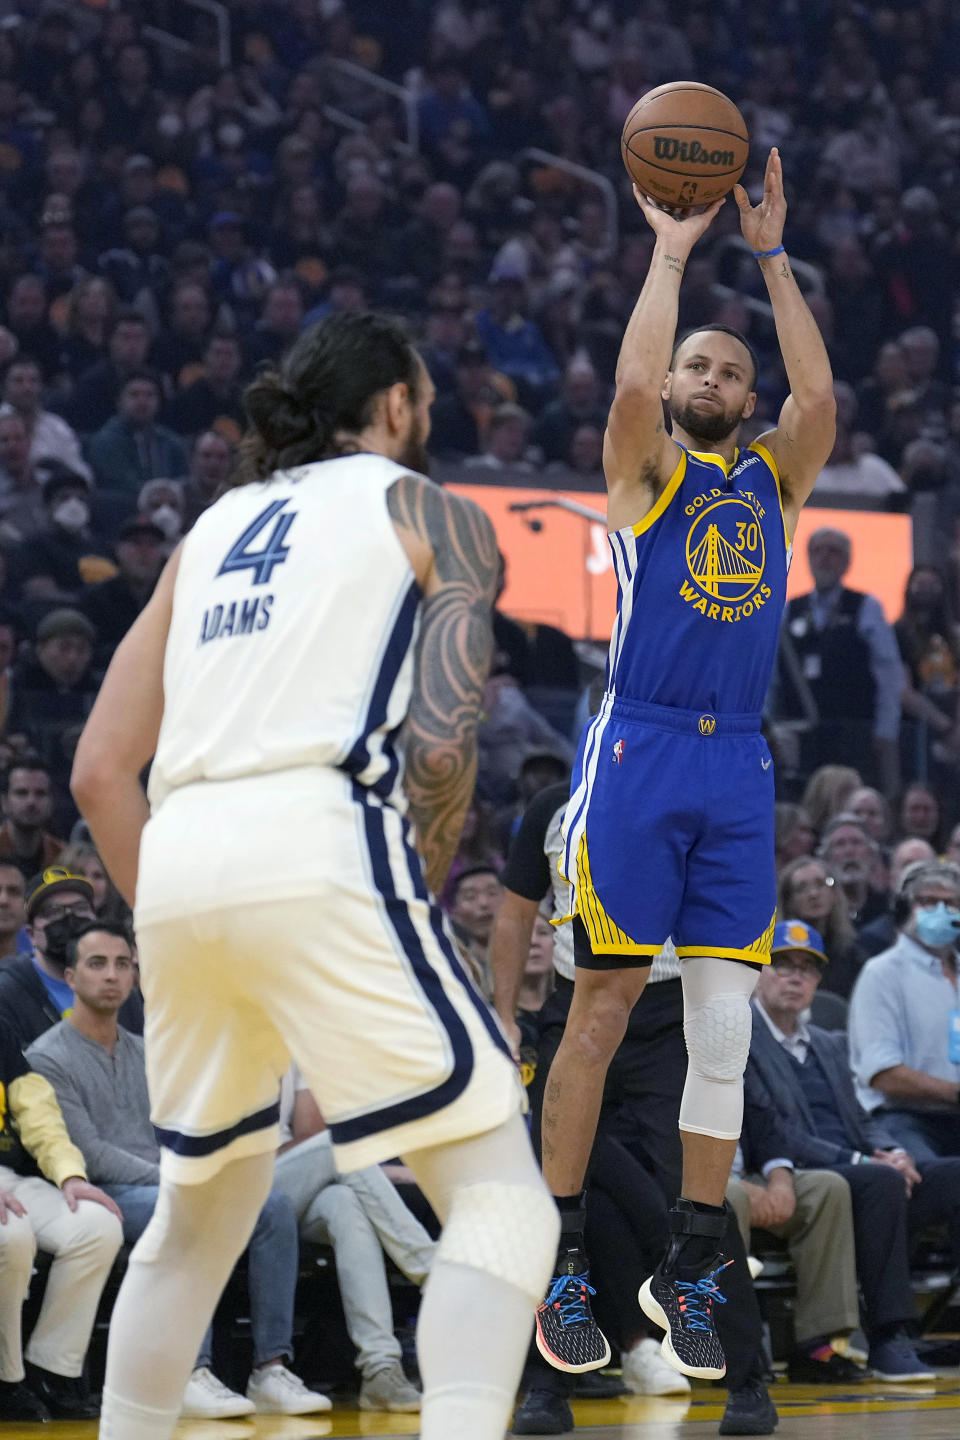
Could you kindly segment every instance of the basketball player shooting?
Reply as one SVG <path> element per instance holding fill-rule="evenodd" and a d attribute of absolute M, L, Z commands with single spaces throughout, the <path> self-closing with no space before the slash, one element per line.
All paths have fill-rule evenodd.
<path fill-rule="evenodd" d="M 736 186 L 742 231 L 763 270 L 790 388 L 776 427 L 740 450 L 738 432 L 756 405 L 756 357 L 746 338 L 723 326 L 708 326 L 675 340 L 680 287 L 687 258 L 724 203 L 675 219 L 633 188 L 656 240 L 648 275 L 624 336 L 604 446 L 609 538 L 618 582 L 618 604 L 602 704 L 581 738 L 565 820 L 564 872 L 574 886 L 575 991 L 564 1036 L 547 1080 L 542 1123 L 543 1172 L 562 1212 L 558 1267 L 537 1320 L 537 1344 L 550 1363 L 573 1372 L 602 1366 L 611 1352 L 591 1314 L 582 1195 L 606 1073 L 645 984 L 652 958 L 672 935 L 682 966 L 688 1071 L 679 1114 L 684 1156 L 682 1192 L 670 1214 L 671 1240 L 665 1257 L 639 1294 L 646 1315 L 665 1329 L 664 1355 L 686 1375 L 719 1379 L 726 1367 L 713 1322 L 727 1218 L 723 1199 L 741 1128 L 744 1072 L 751 1034 L 750 998 L 761 966 L 769 963 L 776 894 L 773 835 L 774 783 L 770 752 L 760 732 L 761 712 L 777 649 L 791 543 L 798 516 L 834 443 L 835 410 L 829 357 L 793 275 L 782 241 L 786 211 L 779 154 L 770 152 L 759 206 Z"/>
<path fill-rule="evenodd" d="M 339 1167 L 350 1170 L 403 1154 L 444 1225 L 418 1328 L 423 1440 L 502 1440 L 559 1228 L 521 1117 L 519 1081 L 497 1022 L 464 973 L 437 904 L 474 786 L 477 719 L 492 646 L 491 608 L 498 573 L 495 535 L 483 512 L 423 479 L 433 382 L 397 325 L 374 315 L 338 316 L 305 331 L 281 366 L 255 381 L 245 396 L 252 422 L 239 484 L 202 515 L 167 567 L 149 604 L 117 652 L 77 750 L 72 787 L 109 871 L 135 912 L 146 1006 L 146 1056 L 153 1117 L 163 1149 L 157 1211 L 132 1254 L 111 1321 L 102 1414 L 104 1440 L 169 1440 L 201 1336 L 270 1188 L 278 1139 L 278 1087 L 292 1054 L 328 1119 Z M 152 757 L 148 804 L 139 776 Z"/>

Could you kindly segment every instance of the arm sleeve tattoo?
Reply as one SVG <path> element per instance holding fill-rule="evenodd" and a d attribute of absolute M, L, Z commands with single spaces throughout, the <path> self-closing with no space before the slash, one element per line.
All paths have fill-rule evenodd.
<path fill-rule="evenodd" d="M 477 765 L 476 731 L 492 650 L 492 609 L 498 564 L 496 537 L 491 523 L 480 508 L 414 476 L 404 476 L 389 491 L 388 502 L 393 522 L 428 542 L 433 552 L 435 581 L 424 603 L 416 659 L 414 689 L 404 731 L 405 788 L 428 883 L 434 894 L 440 893 L 456 849 L 474 787 Z"/>

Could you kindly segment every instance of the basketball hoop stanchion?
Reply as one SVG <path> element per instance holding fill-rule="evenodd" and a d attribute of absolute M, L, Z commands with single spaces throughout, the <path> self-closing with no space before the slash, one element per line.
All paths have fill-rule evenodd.
<path fill-rule="evenodd" d="M 606 530 L 607 519 L 606 514 L 575 501 L 564 498 L 547 500 L 511 503 L 507 508 L 512 512 L 528 512 L 541 509 L 554 508 L 564 510 L 592 523 L 601 523 Z"/>

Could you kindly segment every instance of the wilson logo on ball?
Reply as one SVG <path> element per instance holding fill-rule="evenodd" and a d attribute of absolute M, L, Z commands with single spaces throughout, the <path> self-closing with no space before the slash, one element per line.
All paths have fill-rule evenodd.
<path fill-rule="evenodd" d="M 673 161 L 680 160 L 681 162 L 716 166 L 733 166 L 735 159 L 733 150 L 708 150 L 697 141 L 685 142 L 672 137 L 656 135 L 654 139 L 654 151 L 656 158 Z"/>

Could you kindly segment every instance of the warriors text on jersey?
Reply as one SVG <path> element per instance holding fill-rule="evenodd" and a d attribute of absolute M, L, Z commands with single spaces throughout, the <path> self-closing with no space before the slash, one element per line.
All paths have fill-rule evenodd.
<path fill-rule="evenodd" d="M 728 474 L 720 457 L 683 451 L 674 474 L 649 514 L 638 524 L 609 535 L 618 585 L 618 606 L 608 663 L 608 692 L 633 700 L 712 713 L 760 713 L 776 656 L 789 556 L 782 518 L 776 465 L 764 447 L 756 445 L 740 453 Z"/>
<path fill-rule="evenodd" d="M 784 528 L 776 463 L 763 444 L 754 443 L 729 466 L 717 455 L 682 450 L 674 474 L 643 521 L 609 534 L 618 584 L 617 613 L 608 657 L 606 695 L 582 736 L 566 815 L 563 871 L 575 885 L 575 906 L 587 927 L 594 955 L 646 961 L 672 933 L 679 955 L 699 953 L 757 960 L 768 959 L 775 883 L 771 842 L 773 783 L 771 755 L 760 733 L 761 713 L 776 654 L 790 552 Z"/>

